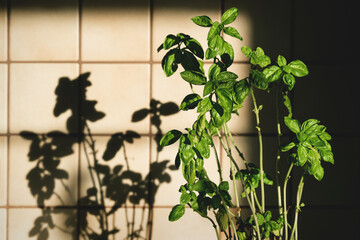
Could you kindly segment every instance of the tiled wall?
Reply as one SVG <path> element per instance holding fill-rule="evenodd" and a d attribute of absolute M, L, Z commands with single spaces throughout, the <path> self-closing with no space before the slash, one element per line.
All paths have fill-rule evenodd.
<path fill-rule="evenodd" d="M 131 169 L 143 178 L 150 173 L 154 175 L 158 168 L 150 169 L 154 163 L 168 160 L 172 163 L 176 153 L 176 145 L 159 151 L 154 137 L 158 130 L 153 124 L 152 115 L 143 116 L 139 121 L 131 121 L 133 113 L 141 109 L 149 109 L 151 98 L 164 103 L 172 101 L 178 104 L 189 90 L 177 74 L 170 78 L 166 78 L 161 68 L 162 53 L 155 51 L 166 35 L 172 33 L 185 32 L 197 39 L 205 47 L 207 30 L 193 24 L 189 18 L 199 15 L 207 15 L 214 19 L 219 19 L 223 11 L 233 6 L 239 7 L 239 15 L 234 25 L 244 38 L 243 43 L 233 39 L 227 39 L 235 48 L 235 62 L 230 69 L 241 77 L 247 75 L 249 64 L 239 51 L 242 45 L 260 46 L 273 58 L 280 54 L 289 59 L 300 58 L 308 64 L 310 75 L 296 83 L 294 96 L 295 114 L 301 121 L 311 117 L 320 119 L 328 128 L 334 139 L 333 146 L 336 165 L 325 167 L 325 176 L 321 184 L 307 178 L 303 197 L 306 207 L 300 216 L 300 239 L 359 239 L 358 227 L 360 170 L 358 149 L 360 145 L 360 109 L 355 84 L 359 79 L 357 72 L 359 34 L 356 33 L 354 7 L 347 1 L 336 1 L 282 0 L 278 1 L 198 0 L 167 1 L 163 0 L 102 1 L 90 0 L 77 1 L 73 0 L 54 1 L 38 0 L 0 0 L 0 240 L 34 239 L 31 233 L 37 218 L 43 214 L 29 188 L 27 175 L 34 164 L 29 153 L 30 141 L 19 134 L 23 131 L 30 131 L 40 135 L 56 130 L 66 133 L 70 110 L 56 118 L 53 111 L 56 100 L 55 89 L 62 77 L 74 79 L 81 73 L 90 72 L 91 86 L 87 87 L 86 98 L 97 101 L 96 109 L 105 113 L 105 118 L 89 123 L 100 159 L 112 134 L 129 130 L 135 131 L 142 136 L 133 143 L 125 142 L 127 159 L 121 151 L 110 162 L 100 161 L 113 169 L 116 165 L 129 163 Z M 141 235 L 156 240 L 175 239 L 215 239 L 211 225 L 189 209 L 181 220 L 171 224 L 167 219 L 170 208 L 179 202 L 178 185 L 185 183 L 180 172 L 171 170 L 167 163 L 164 176 L 167 180 L 161 184 L 155 196 L 154 208 L 150 211 L 148 206 L 142 202 L 133 209 L 131 204 L 123 205 L 110 219 L 109 226 L 114 226 L 122 231 L 114 235 L 114 239 L 124 239 L 127 233 L 126 218 L 135 218 L 136 228 L 143 224 Z M 44 202 L 51 207 L 60 206 L 60 211 L 52 216 L 56 226 L 48 231 L 49 239 L 70 239 L 70 232 L 79 228 L 79 224 L 71 224 L 65 220 L 72 214 L 79 217 L 85 206 L 77 206 L 77 199 L 86 195 L 91 183 L 86 156 L 82 144 L 72 144 L 73 153 L 61 158 L 59 167 L 67 172 L 69 176 L 62 185 L 58 180 L 51 198 Z M 257 138 L 251 103 L 247 101 L 239 119 L 230 123 L 230 127 L 248 159 L 257 159 Z M 275 119 L 269 118 L 274 111 L 274 106 L 267 104 L 271 96 L 263 95 L 257 100 L 265 106 L 262 113 L 265 148 L 265 167 L 274 168 L 269 162 L 275 158 L 276 150 L 270 147 L 276 142 Z M 195 114 L 189 111 L 160 117 L 160 126 L 163 133 L 173 128 L 182 129 L 190 125 Z M 217 174 L 215 160 L 210 158 L 205 164 L 209 167 L 209 175 L 216 179 Z M 78 131 L 57 138 L 70 142 L 79 138 Z M 89 218 L 89 226 L 96 228 L 96 219 Z M 275 205 L 276 199 L 270 196 L 267 204 Z M 288 191 L 294 194 L 295 180 Z M 112 201 L 107 201 L 106 205 L 110 210 Z M 228 162 L 223 161 L 224 168 Z"/>

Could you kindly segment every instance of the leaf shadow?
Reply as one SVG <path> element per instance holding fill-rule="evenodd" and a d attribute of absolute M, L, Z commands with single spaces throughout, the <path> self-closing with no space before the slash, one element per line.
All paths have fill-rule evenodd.
<path fill-rule="evenodd" d="M 30 142 L 27 158 L 34 165 L 27 174 L 26 178 L 30 192 L 36 201 L 37 207 L 41 210 L 41 214 L 34 220 L 33 227 L 28 231 L 28 236 L 43 240 L 49 239 L 55 229 L 62 232 L 69 239 L 113 239 L 121 230 L 126 239 L 151 239 L 153 211 L 156 193 L 162 184 L 171 182 L 169 171 L 174 170 L 174 166 L 169 164 L 169 160 L 158 161 L 159 153 L 162 149 L 159 143 L 162 136 L 161 125 L 161 116 L 168 116 L 178 112 L 178 106 L 173 102 L 162 103 L 154 98 L 150 102 L 150 107 L 138 110 L 133 113 L 131 122 L 140 122 L 150 115 L 151 124 L 155 127 L 156 131 L 154 138 L 157 145 L 157 156 L 156 161 L 150 163 L 148 159 L 139 159 L 149 164 L 149 172 L 145 175 L 132 168 L 128 158 L 127 147 L 131 144 L 135 145 L 142 136 L 134 130 L 113 133 L 107 141 L 105 150 L 102 154 L 97 151 L 96 136 L 92 133 L 88 123 L 99 121 L 107 115 L 96 109 L 97 101 L 87 99 L 87 88 L 91 86 L 90 73 L 87 72 L 72 80 L 67 77 L 61 77 L 55 90 L 56 102 L 53 111 L 54 116 L 58 117 L 67 112 L 71 112 L 66 121 L 66 132 L 56 130 L 45 133 L 37 133 L 27 130 L 21 131 L 20 136 Z M 79 181 L 75 184 L 70 183 L 70 170 L 65 168 L 69 156 L 76 156 L 76 149 L 81 150 L 85 154 L 79 156 L 86 159 L 87 172 L 82 174 L 88 174 L 91 180 L 86 192 L 77 199 L 76 186 Z M 111 220 L 120 209 L 124 209 L 127 228 L 123 229 L 118 229 Z M 148 220 L 137 223 L 133 213 L 130 217 L 129 211 L 141 211 L 142 216 L 148 210 Z"/>

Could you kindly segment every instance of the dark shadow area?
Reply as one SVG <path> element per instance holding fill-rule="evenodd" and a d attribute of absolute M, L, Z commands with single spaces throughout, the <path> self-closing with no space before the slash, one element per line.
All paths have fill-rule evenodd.
<path fill-rule="evenodd" d="M 159 153 L 162 149 L 159 143 L 162 136 L 161 125 L 161 117 L 178 113 L 178 106 L 172 102 L 165 103 L 152 99 L 149 108 L 144 108 L 137 111 L 132 115 L 132 122 L 142 121 L 150 115 L 151 123 L 156 128 L 155 140 L 157 147 L 156 160 L 150 163 L 149 159 L 143 159 L 144 164 L 149 164 L 149 171 L 145 176 L 131 167 L 126 150 L 130 143 L 136 145 L 141 135 L 134 131 L 129 130 L 112 134 L 107 142 L 105 151 L 101 154 L 97 151 L 96 138 L 92 133 L 88 123 L 98 121 L 105 117 L 105 113 L 96 109 L 97 100 L 87 100 L 86 89 L 92 85 L 89 79 L 90 73 L 84 73 L 74 80 L 64 77 L 60 78 L 55 93 L 57 97 L 53 112 L 56 118 L 67 111 L 71 113 L 66 122 L 67 132 L 53 131 L 43 134 L 39 134 L 29 131 L 23 131 L 19 134 L 25 139 L 31 141 L 27 159 L 35 166 L 28 172 L 26 177 L 32 196 L 36 199 L 37 205 L 43 213 L 34 220 L 33 228 L 29 230 L 28 237 L 35 237 L 39 240 L 49 239 L 53 230 L 57 229 L 68 235 L 68 239 L 83 239 L 96 240 L 113 239 L 121 231 L 125 239 L 151 239 L 153 212 L 153 208 L 156 194 L 161 185 L 172 181 L 168 171 L 176 169 L 169 164 L 169 160 L 159 160 Z M 69 171 L 60 167 L 64 157 L 75 154 L 76 146 L 82 151 L 87 164 L 83 169 L 87 168 L 91 183 L 84 196 L 80 196 L 75 207 L 67 204 L 64 199 L 75 199 L 68 183 Z M 120 229 L 115 226 L 114 221 L 115 215 L 121 208 L 124 212 L 125 229 Z M 50 199 L 57 199 L 61 204 L 53 206 L 48 203 Z M 141 222 L 136 222 L 136 211 L 141 212 Z M 57 222 L 56 216 L 66 216 L 62 222 Z M 62 189 L 68 196 L 57 193 L 58 189 Z M 116 160 L 122 154 L 125 161 Z M 146 210 L 149 216 L 145 219 Z"/>

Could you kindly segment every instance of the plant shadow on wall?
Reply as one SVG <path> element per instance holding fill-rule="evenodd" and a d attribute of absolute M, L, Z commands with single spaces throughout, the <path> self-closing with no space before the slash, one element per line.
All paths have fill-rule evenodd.
<path fill-rule="evenodd" d="M 89 126 L 89 122 L 96 122 L 105 117 L 105 113 L 97 110 L 95 106 L 97 101 L 86 99 L 86 89 L 92 84 L 89 80 L 90 73 L 84 73 L 74 80 L 64 77 L 60 78 L 55 93 L 57 97 L 53 112 L 56 117 L 70 110 L 71 114 L 66 123 L 67 132 L 53 131 L 43 134 L 39 134 L 28 131 L 22 131 L 20 135 L 31 142 L 28 154 L 29 161 L 33 163 L 33 167 L 26 176 L 31 193 L 36 200 L 42 214 L 35 219 L 33 226 L 29 231 L 29 237 L 35 237 L 40 240 L 48 239 L 55 229 L 68 235 L 68 239 L 113 239 L 120 234 L 127 239 L 151 239 L 153 208 L 156 193 L 162 183 L 170 183 L 171 179 L 168 172 L 176 168 L 168 164 L 169 160 L 159 161 L 159 153 L 162 149 L 159 143 L 162 136 L 161 126 L 161 117 L 178 113 L 178 106 L 172 102 L 162 103 L 153 99 L 150 103 L 150 108 L 143 108 L 133 113 L 132 122 L 141 121 L 150 115 L 152 125 L 156 128 L 155 141 L 157 145 L 157 155 L 156 160 L 150 164 L 150 170 L 146 176 L 132 169 L 126 149 L 129 144 L 136 144 L 141 137 L 137 132 L 130 130 L 112 134 L 100 159 L 97 150 L 96 142 Z M 80 146 L 84 153 L 91 185 L 86 191 L 86 196 L 80 196 L 75 207 L 67 206 L 64 199 L 76 199 L 69 183 L 69 172 L 61 168 L 61 161 L 70 161 L 64 158 L 74 154 L 75 146 Z M 115 213 L 123 209 L 126 229 L 118 229 L 114 224 Z M 48 203 L 55 198 L 62 204 L 53 206 Z M 141 211 L 141 220 L 136 222 L 135 211 Z M 57 216 L 65 216 L 59 223 Z M 57 193 L 60 188 L 66 195 Z M 141 159 L 145 163 L 149 163 L 149 159 Z M 125 161 L 119 161 L 120 154 Z"/>

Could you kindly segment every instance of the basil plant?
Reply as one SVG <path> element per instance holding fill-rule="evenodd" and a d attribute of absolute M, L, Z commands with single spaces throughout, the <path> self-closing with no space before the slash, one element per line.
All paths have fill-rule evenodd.
<path fill-rule="evenodd" d="M 231 44 L 223 39 L 227 35 L 242 41 L 242 37 L 236 29 L 229 25 L 234 22 L 238 14 L 238 9 L 230 8 L 222 15 L 220 21 L 214 21 L 207 16 L 196 16 L 191 19 L 196 25 L 209 29 L 207 37 L 207 47 L 205 52 L 199 41 L 184 33 L 172 34 L 167 35 L 163 43 L 159 46 L 158 51 L 166 51 L 161 63 L 162 69 L 168 78 L 180 69 L 180 77 L 190 85 L 190 93 L 185 96 L 179 107 L 181 111 L 196 111 L 197 117 L 192 125 L 185 129 L 168 131 L 162 138 L 160 144 L 164 147 L 178 142 L 178 151 L 175 157 L 175 167 L 180 170 L 187 183 L 179 187 L 180 196 L 179 203 L 173 207 L 169 215 L 169 221 L 176 221 L 184 215 L 187 206 L 204 218 L 208 219 L 216 232 L 217 239 L 220 239 L 220 231 L 228 239 L 242 240 L 247 239 L 298 239 L 298 215 L 304 205 L 301 201 L 305 179 L 313 177 L 320 182 L 324 175 L 323 162 L 334 163 L 333 153 L 329 142 L 332 138 L 318 119 L 309 119 L 301 123 L 294 118 L 290 100 L 290 95 L 297 81 L 308 75 L 307 66 L 300 60 L 289 61 L 280 55 L 275 60 L 266 55 L 262 48 L 252 49 L 246 45 L 241 48 L 241 52 L 249 59 L 250 69 L 247 77 L 240 79 L 237 74 L 228 70 L 234 60 L 234 50 Z M 276 91 L 275 98 L 278 139 L 278 151 L 273 163 L 276 169 L 274 179 L 264 170 L 263 141 L 260 118 L 261 105 L 256 102 L 255 91 Z M 255 163 L 247 162 L 246 157 L 241 151 L 241 147 L 236 145 L 228 125 L 230 118 L 241 117 L 241 109 L 246 98 L 251 98 L 255 115 L 259 146 L 259 160 Z M 297 172 L 301 176 L 298 185 L 295 208 L 287 207 L 287 182 Z M 277 185 L 274 194 L 278 196 L 278 208 L 271 211 L 265 204 L 265 185 Z M 210 178 L 203 163 L 209 160 L 211 154 L 215 154 L 220 181 Z M 225 161 L 229 161 L 230 169 L 222 169 L 219 158 L 219 152 L 214 143 L 215 138 L 219 139 L 221 147 L 226 154 Z M 251 214 L 242 213 L 239 198 L 245 198 L 249 206 Z M 280 126 L 286 126 L 291 132 L 291 141 L 285 141 Z M 235 155 L 239 155 L 243 162 L 244 169 L 240 168 L 235 160 Z M 204 60 L 211 60 L 212 64 L 205 75 Z M 288 171 L 281 175 L 279 168 L 279 164 L 286 164 Z M 193 85 L 203 86 L 201 93 L 196 93 L 193 89 Z M 223 172 L 230 173 L 230 182 L 223 180 Z M 229 184 L 233 184 L 234 198 L 229 193 Z M 289 214 L 293 214 L 293 224 L 288 221 Z M 286 111 L 280 111 L 281 106 Z"/>

